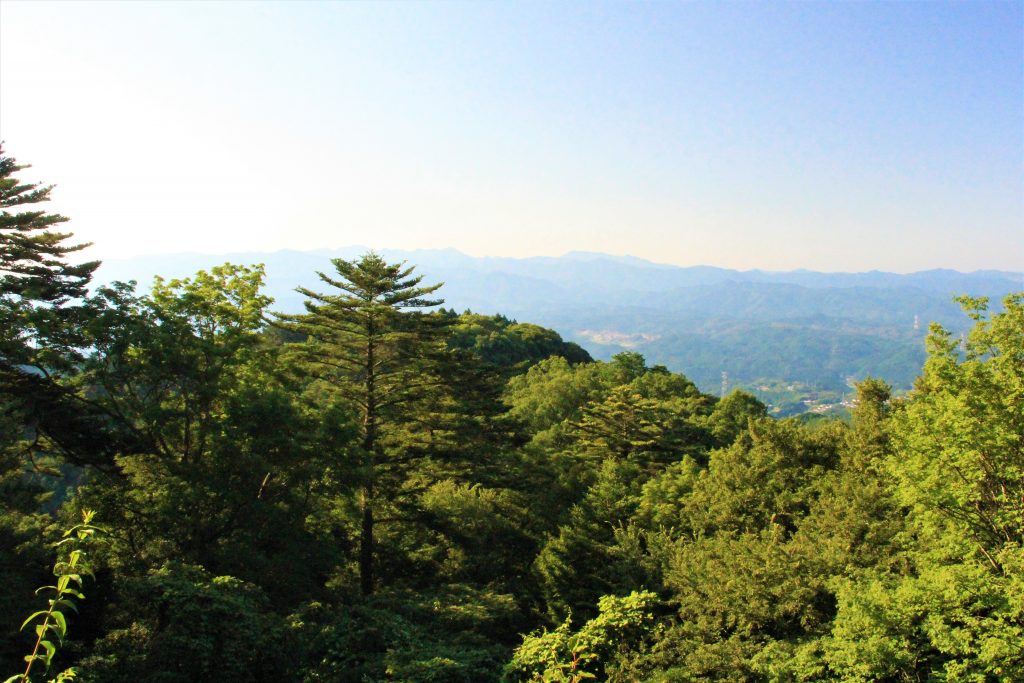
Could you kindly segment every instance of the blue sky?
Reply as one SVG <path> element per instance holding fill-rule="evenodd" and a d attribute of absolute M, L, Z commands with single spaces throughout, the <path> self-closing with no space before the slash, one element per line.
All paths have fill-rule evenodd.
<path fill-rule="evenodd" d="M 102 258 L 191 250 L 212 252 L 368 245 L 380 247 L 454 247 L 475 255 L 556 255 L 575 248 L 631 255 L 684 265 L 707 264 L 742 268 L 909 271 L 934 267 L 1024 269 L 1024 22 L 1021 2 L 807 3 L 56 3 L 3 0 L 0 4 L 0 136 L 11 154 L 35 166 L 26 177 L 57 183 L 55 207 L 72 217 L 75 234 L 94 242 L 93 255 Z"/>

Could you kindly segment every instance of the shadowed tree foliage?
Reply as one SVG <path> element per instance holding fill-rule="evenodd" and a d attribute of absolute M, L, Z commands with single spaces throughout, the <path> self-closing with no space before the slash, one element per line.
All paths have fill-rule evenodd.
<path fill-rule="evenodd" d="M 457 316 L 452 310 L 443 312 L 454 319 L 449 344 L 453 348 L 470 351 L 479 356 L 484 362 L 498 367 L 508 374 L 515 374 L 526 371 L 533 364 L 553 356 L 564 358 L 571 364 L 594 362 L 588 352 L 574 342 L 565 342 L 557 332 L 533 324 L 516 322 L 500 315 L 488 316 L 467 312 Z"/>
<path fill-rule="evenodd" d="M 260 293 L 263 269 L 224 265 L 182 280 L 156 281 L 149 296 L 136 296 L 124 288 L 103 289 L 98 296 L 107 300 L 102 317 L 90 328 L 93 351 L 78 381 L 89 401 L 110 415 L 113 426 L 135 436 L 135 448 L 116 454 L 116 473 L 92 477 L 84 495 L 95 497 L 102 517 L 121 528 L 112 538 L 125 544 L 120 559 L 144 568 L 170 559 L 183 560 L 220 572 L 244 563 L 231 555 L 242 551 L 251 565 L 270 548 L 257 548 L 299 539 L 303 535 L 294 532 L 276 539 L 270 532 L 272 518 L 300 513 L 302 492 L 311 479 L 310 460 L 316 433 L 296 403 L 296 388 L 282 372 L 276 349 L 263 344 L 259 332 L 269 299 Z"/>

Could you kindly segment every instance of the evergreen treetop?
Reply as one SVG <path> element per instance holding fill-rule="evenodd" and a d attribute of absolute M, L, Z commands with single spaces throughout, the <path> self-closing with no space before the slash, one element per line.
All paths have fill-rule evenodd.
<path fill-rule="evenodd" d="M 53 185 L 42 186 L 38 183 L 25 183 L 14 177 L 15 173 L 30 167 L 26 164 L 18 164 L 13 157 L 6 156 L 0 145 L 0 251 L 0 296 L 39 301 L 55 305 L 61 305 L 71 299 L 83 296 L 92 274 L 99 264 L 95 261 L 72 265 L 65 260 L 68 255 L 88 247 L 88 243 L 69 245 L 65 243 L 72 233 L 54 231 L 53 228 L 70 220 L 64 216 L 39 210 L 29 211 L 8 211 L 17 207 L 49 201 Z"/>

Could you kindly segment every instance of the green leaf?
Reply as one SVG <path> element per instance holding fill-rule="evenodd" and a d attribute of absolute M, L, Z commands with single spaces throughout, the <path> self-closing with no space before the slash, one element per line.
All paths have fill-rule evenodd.
<path fill-rule="evenodd" d="M 53 611 L 52 616 L 57 624 L 59 633 L 62 640 L 66 634 L 66 620 L 63 614 L 59 611 Z"/>
<path fill-rule="evenodd" d="M 77 613 L 78 613 L 78 609 L 76 605 L 72 601 L 64 599 L 59 599 L 61 600 L 51 601 L 51 605 L 65 607 L 71 609 Z"/>
<path fill-rule="evenodd" d="M 77 671 L 73 666 L 60 673 L 55 678 L 50 681 L 50 683 L 64 683 L 73 679 L 77 677 Z"/>
<path fill-rule="evenodd" d="M 69 583 L 73 581 L 80 587 L 84 584 L 80 574 L 65 574 L 58 579 L 57 587 L 60 592 L 66 592 L 68 588 Z"/>
<path fill-rule="evenodd" d="M 29 616 L 22 624 L 18 631 L 23 630 L 25 627 L 36 618 L 40 616 L 45 616 L 47 613 L 47 611 L 37 611 Z"/>
<path fill-rule="evenodd" d="M 41 645 L 45 648 L 46 652 L 45 661 L 47 666 L 49 666 L 56 652 L 56 646 L 51 642 L 47 640 L 42 640 Z"/>

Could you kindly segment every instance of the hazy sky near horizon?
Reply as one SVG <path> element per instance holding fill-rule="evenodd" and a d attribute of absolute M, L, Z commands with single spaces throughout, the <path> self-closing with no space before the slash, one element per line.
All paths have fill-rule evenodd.
<path fill-rule="evenodd" d="M 21 178 L 56 184 L 52 206 L 69 216 L 76 237 L 96 243 L 89 254 L 97 259 L 185 251 L 218 252 L 335 247 L 353 244 L 398 248 L 453 247 L 474 255 L 556 255 L 575 249 L 634 255 L 666 263 L 744 268 L 911 271 L 935 267 L 1024 270 L 1024 4 L 1017 2 L 693 3 L 466 3 L 52 2 L 0 0 L 0 135 L 7 153 L 32 166 Z"/>

